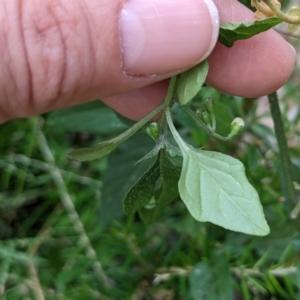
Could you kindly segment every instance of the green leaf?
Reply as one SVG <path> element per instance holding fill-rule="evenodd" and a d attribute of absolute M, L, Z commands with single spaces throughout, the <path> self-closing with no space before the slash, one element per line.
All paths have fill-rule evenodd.
<path fill-rule="evenodd" d="M 82 148 L 74 150 L 67 155 L 71 159 L 81 161 L 90 161 L 94 160 L 99 159 L 109 154 L 120 145 L 123 141 L 116 142 L 115 139 L 105 141 L 94 147 L 86 148 Z"/>
<path fill-rule="evenodd" d="M 125 130 L 128 126 L 117 117 L 115 112 L 111 109 L 102 103 L 102 102 L 98 100 L 92 102 L 77 106 L 60 110 L 54 112 L 49 114 L 47 118 L 46 125 L 51 127 L 55 127 L 55 130 L 59 130 L 72 131 L 94 133 L 107 134 L 111 134 L 120 132 Z"/>
<path fill-rule="evenodd" d="M 201 262 L 197 264 L 196 264 L 193 269 L 189 276 L 190 290 L 191 295 L 192 299 L 196 300 L 203 299 L 217 300 L 217 296 L 216 295 L 213 291 L 213 283 L 214 281 L 212 269 L 208 262 Z"/>
<path fill-rule="evenodd" d="M 149 204 L 151 199 L 154 195 L 154 191 L 155 185 L 158 179 L 160 174 L 159 169 L 159 157 L 151 167 L 139 180 L 127 193 L 123 201 L 124 208 L 125 214 L 132 214 L 139 210 L 140 208 L 145 206 Z"/>
<path fill-rule="evenodd" d="M 221 300 L 233 299 L 233 281 L 231 276 L 228 262 L 224 253 L 212 253 L 211 256 L 210 263 L 206 262 L 201 262 L 196 264 L 189 277 L 191 295 L 193 299 L 198 300 L 198 299 Z"/>
<path fill-rule="evenodd" d="M 191 147 L 185 147 L 183 151 L 183 171 L 179 183 L 179 189 L 182 199 L 195 219 L 202 221 L 208 221 L 228 229 L 245 233 L 256 235 L 265 235 L 269 233 L 269 228 L 265 220 L 264 214 L 259 199 L 258 194 L 248 181 L 245 175 L 244 167 L 241 162 L 236 159 L 221 153 L 211 151 L 197 150 Z"/>
<path fill-rule="evenodd" d="M 149 137 L 142 133 L 138 133 L 125 142 L 108 157 L 107 171 L 104 175 L 103 182 L 103 187 L 101 193 L 100 221 L 103 225 L 109 223 L 110 221 L 123 215 L 124 211 L 122 202 L 127 191 L 131 189 L 145 172 L 153 165 L 154 159 L 150 159 L 140 164 L 134 164 L 154 147 L 154 141 Z"/>
<path fill-rule="evenodd" d="M 217 299 L 220 300 L 234 299 L 233 292 L 233 279 L 230 272 L 230 267 L 226 256 L 224 252 L 217 253 L 219 252 L 214 252 L 211 257 L 211 261 L 213 265 L 214 281 L 214 289 L 217 295 Z"/>
<path fill-rule="evenodd" d="M 193 68 L 181 74 L 178 86 L 178 98 L 179 102 L 181 105 L 185 105 L 193 99 L 200 90 L 204 83 L 207 75 L 208 73 L 209 66 L 207 60 L 205 60 Z"/>
<path fill-rule="evenodd" d="M 257 192 L 248 181 L 245 175 L 245 170 L 243 164 L 235 158 L 217 152 L 200 150 L 194 148 L 184 142 L 179 135 L 174 126 L 169 112 L 167 110 L 167 120 L 172 133 L 182 152 L 183 158 L 183 163 L 181 175 L 179 182 L 179 192 L 182 199 L 192 216 L 199 221 L 208 221 L 228 229 L 254 235 L 265 235 L 269 233 L 269 227 L 265 219 L 263 211 Z"/>
<path fill-rule="evenodd" d="M 164 102 L 158 106 L 143 118 L 125 131 L 113 138 L 109 140 L 102 142 L 98 145 L 94 147 L 88 148 L 84 148 L 75 150 L 69 153 L 68 157 L 75 160 L 84 161 L 89 161 L 99 159 L 109 154 L 116 148 L 132 136 L 137 132 L 160 111 L 164 108 Z"/>
<path fill-rule="evenodd" d="M 248 39 L 260 33 L 268 30 L 282 22 L 282 20 L 276 17 L 260 20 L 252 22 L 240 23 L 225 23 L 221 24 L 220 29 L 218 41 L 227 47 L 232 47 L 234 43 L 238 40 L 243 40 Z"/>
<path fill-rule="evenodd" d="M 181 164 L 183 163 L 176 158 L 170 156 L 166 150 L 161 150 L 159 158 L 160 168 L 160 181 L 161 185 L 159 189 L 155 192 L 154 197 L 155 203 L 156 201 L 156 206 L 151 209 L 143 207 L 139 210 L 139 214 L 143 221 L 147 224 L 154 222 L 162 213 L 167 205 L 179 196 L 178 186 L 178 182 L 180 177 L 181 169 Z"/>

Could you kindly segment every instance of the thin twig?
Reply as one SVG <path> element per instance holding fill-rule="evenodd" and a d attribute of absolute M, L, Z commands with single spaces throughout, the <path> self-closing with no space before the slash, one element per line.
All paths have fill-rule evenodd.
<path fill-rule="evenodd" d="M 5 156 L 1 161 L 0 159 L 0 164 L 4 166 L 9 162 L 22 164 L 26 166 L 30 166 L 38 169 L 44 171 L 49 172 L 49 170 L 54 167 L 40 160 L 34 159 L 25 155 L 21 154 L 12 154 L 14 155 Z M 76 174 L 70 171 L 62 170 L 64 169 L 59 169 L 62 175 L 70 177 L 73 180 L 78 182 L 82 184 L 93 184 L 99 186 L 100 186 L 101 182 L 99 181 L 89 177 Z M 11 164 L 11 166 L 19 172 L 19 171 L 16 167 L 16 166 Z"/>
<path fill-rule="evenodd" d="M 263 277 L 268 274 L 272 275 L 276 277 L 281 277 L 293 275 L 297 274 L 297 267 L 290 267 L 267 270 L 263 272 L 257 269 L 246 268 L 240 267 L 233 267 L 229 269 L 231 273 L 240 278 L 244 276 L 250 276 Z M 192 266 L 187 266 L 183 268 L 176 267 L 162 268 L 157 269 L 155 273 L 155 278 L 153 282 L 154 284 L 158 284 L 162 282 L 168 281 L 171 277 L 176 276 L 182 277 L 183 276 L 188 276 L 192 272 L 193 268 Z"/>
<path fill-rule="evenodd" d="M 29 273 L 32 279 L 32 283 L 31 288 L 35 296 L 36 300 L 45 300 L 44 294 L 39 280 L 37 271 L 35 266 L 33 262 L 31 261 L 30 260 L 28 267 Z"/>
<path fill-rule="evenodd" d="M 214 131 L 213 127 L 208 126 L 199 118 L 196 115 L 189 107 L 185 106 L 181 106 L 182 109 L 190 115 L 195 122 L 199 125 L 209 134 L 214 137 L 219 139 L 223 141 L 228 141 L 232 139 L 233 138 L 229 135 L 226 137 L 224 137 L 220 135 Z"/>

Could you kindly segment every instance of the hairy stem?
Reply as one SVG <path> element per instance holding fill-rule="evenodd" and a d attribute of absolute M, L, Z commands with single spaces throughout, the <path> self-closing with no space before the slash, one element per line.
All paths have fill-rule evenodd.
<path fill-rule="evenodd" d="M 196 123 L 200 126 L 209 134 L 214 137 L 219 139 L 223 141 L 228 141 L 232 139 L 232 138 L 230 135 L 226 137 L 224 137 L 216 133 L 213 128 L 208 126 L 199 118 L 196 115 L 189 107 L 185 106 L 181 106 L 182 109 L 189 114 Z"/>
<path fill-rule="evenodd" d="M 178 76 L 173 76 L 170 80 L 170 82 L 167 94 L 165 100 L 158 106 L 142 119 L 136 123 L 131 127 L 127 130 L 118 136 L 111 140 L 115 140 L 118 144 L 122 143 L 134 134 L 141 128 L 146 124 L 161 111 L 165 109 L 167 107 L 171 105 L 171 103 L 174 99 L 175 95 L 177 91 L 177 88 L 179 76 L 177 75 Z"/>
<path fill-rule="evenodd" d="M 283 13 L 273 2 L 273 0 L 263 0 L 264 4 L 265 3 L 272 9 L 276 16 L 285 22 L 291 24 L 299 25 L 300 23 L 300 17 L 295 15 L 291 15 Z"/>
<path fill-rule="evenodd" d="M 282 190 L 284 195 L 286 199 L 289 212 L 291 212 L 295 204 L 296 200 L 296 195 L 295 190 L 293 184 L 293 169 L 291 161 L 288 147 L 282 119 L 279 105 L 278 101 L 278 97 L 276 91 L 268 96 L 271 114 L 274 124 L 275 133 L 278 145 L 281 170 Z"/>

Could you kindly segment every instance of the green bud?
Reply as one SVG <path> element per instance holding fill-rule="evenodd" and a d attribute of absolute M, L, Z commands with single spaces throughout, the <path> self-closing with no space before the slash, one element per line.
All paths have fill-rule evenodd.
<path fill-rule="evenodd" d="M 205 111 L 204 111 L 201 116 L 202 121 L 207 125 L 209 125 L 210 127 L 211 123 L 211 117 L 209 113 Z"/>
<path fill-rule="evenodd" d="M 210 126 L 211 124 L 211 117 L 209 113 L 200 109 L 197 109 L 196 114 L 197 117 L 202 120 L 205 124 Z"/>
<path fill-rule="evenodd" d="M 214 114 L 215 110 L 214 109 L 214 103 L 213 99 L 208 97 L 208 99 L 207 97 L 204 104 L 206 109 L 208 113 Z"/>
<path fill-rule="evenodd" d="M 200 108 L 198 108 L 196 111 L 196 116 L 201 119 L 201 114 L 202 116 L 203 110 Z"/>
<path fill-rule="evenodd" d="M 233 137 L 234 136 L 238 135 L 242 132 L 245 125 L 245 123 L 243 119 L 238 117 L 234 119 L 231 124 L 231 130 L 229 136 Z"/>
<path fill-rule="evenodd" d="M 146 133 L 156 141 L 159 139 L 160 133 L 159 127 L 157 122 L 153 122 L 149 124 L 146 128 Z"/>

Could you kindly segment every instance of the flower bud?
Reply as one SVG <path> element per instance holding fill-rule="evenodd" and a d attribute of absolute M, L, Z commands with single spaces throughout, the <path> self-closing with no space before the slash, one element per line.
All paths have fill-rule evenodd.
<path fill-rule="evenodd" d="M 209 113 L 205 111 L 203 112 L 202 113 L 201 118 L 202 120 L 205 124 L 210 126 L 211 124 L 211 117 Z"/>
<path fill-rule="evenodd" d="M 232 137 L 237 135 L 241 133 L 242 132 L 245 125 L 245 123 L 243 119 L 239 117 L 238 117 L 234 119 L 231 124 L 231 128 L 230 135 L 228 135 Z"/>
<path fill-rule="evenodd" d="M 199 119 L 202 120 L 205 124 L 210 126 L 211 122 L 211 118 L 209 113 L 200 109 L 197 109 L 196 114 Z"/>
<path fill-rule="evenodd" d="M 213 114 L 214 114 L 215 110 L 214 109 L 214 104 L 213 99 L 208 97 L 208 99 L 207 97 L 204 104 L 206 109 L 208 113 Z"/>
<path fill-rule="evenodd" d="M 146 133 L 156 141 L 159 139 L 160 133 L 159 126 L 157 122 L 153 122 L 149 124 L 146 128 Z"/>

